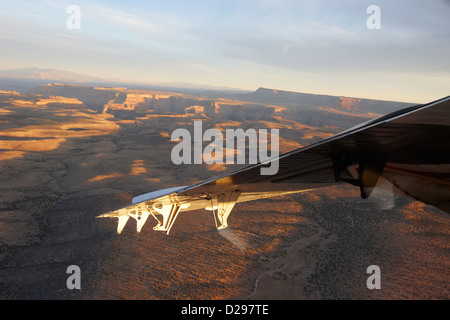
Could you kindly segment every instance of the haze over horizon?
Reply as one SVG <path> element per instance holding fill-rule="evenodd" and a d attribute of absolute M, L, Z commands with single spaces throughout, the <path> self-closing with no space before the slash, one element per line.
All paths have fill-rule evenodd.
<path fill-rule="evenodd" d="M 450 41 L 449 1 L 442 0 L 422 1 L 339 1 L 244 1 L 129 1 L 125 4 L 118 1 L 49 1 L 9 1 L 3 0 L 0 9 L 0 42 L 2 46 L 2 59 L 0 69 L 11 69 L 33 67 L 56 69 L 97 77 L 119 79 L 126 82 L 166 83 L 181 82 L 242 89 L 253 91 L 260 87 L 291 91 L 409 102 L 429 102 L 449 95 L 450 79 Z M 366 11 L 371 4 L 380 7 L 380 29 L 369 29 L 366 23 L 371 14 Z M 71 4 L 80 8 L 80 29 L 69 29 L 66 23 L 71 14 L 66 11 Z"/>

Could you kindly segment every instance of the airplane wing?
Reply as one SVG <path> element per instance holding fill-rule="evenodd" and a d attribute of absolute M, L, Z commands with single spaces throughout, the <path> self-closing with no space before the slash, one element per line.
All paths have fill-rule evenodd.
<path fill-rule="evenodd" d="M 427 104 L 412 106 L 372 120 L 354 127 L 322 141 L 284 154 L 270 161 L 278 161 L 278 172 L 273 175 L 262 175 L 261 169 L 268 166 L 267 162 L 255 164 L 233 172 L 189 186 L 165 189 L 135 197 L 130 205 L 97 217 L 119 218 L 117 232 L 121 233 L 130 216 L 136 220 L 139 233 L 148 217 L 152 215 L 158 222 L 154 230 L 164 231 L 168 234 L 180 212 L 201 209 L 213 211 L 217 229 L 227 228 L 228 217 L 236 203 L 287 194 L 301 192 L 342 183 L 349 183 L 360 189 L 361 197 L 365 199 L 371 194 L 381 176 L 410 196 L 450 213 L 450 96 Z M 157 218 L 162 215 L 162 221 Z"/>

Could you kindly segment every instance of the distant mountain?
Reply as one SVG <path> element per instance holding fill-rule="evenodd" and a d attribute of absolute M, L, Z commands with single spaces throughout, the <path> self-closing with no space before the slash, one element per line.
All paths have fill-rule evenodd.
<path fill-rule="evenodd" d="M 410 103 L 391 101 L 369 99 L 350 97 L 315 94 L 296 92 L 263 88 L 259 88 L 254 92 L 234 95 L 234 98 L 245 101 L 268 104 L 273 104 L 288 107 L 301 107 L 306 108 L 329 107 L 336 108 L 341 111 L 352 112 L 360 111 L 367 112 L 376 112 L 380 114 L 384 114 L 413 105 Z"/>
<path fill-rule="evenodd" d="M 59 70 L 57 69 L 45 69 L 33 67 L 28 68 L 14 69 L 4 70 L 0 70 L 0 77 L 24 79 L 46 80 L 53 81 L 59 81 L 81 83 L 102 82 L 107 80 L 101 78 L 89 76 L 82 74 Z"/>
<path fill-rule="evenodd" d="M 239 95 L 239 98 L 254 102 L 275 103 L 273 104 L 280 103 L 289 104 L 289 103 L 309 105 L 327 105 L 330 101 L 334 101 L 337 98 L 334 96 L 313 94 L 296 92 L 280 90 L 271 89 L 267 88 L 258 88 L 255 92 Z"/>
<path fill-rule="evenodd" d="M 225 87 L 177 82 L 161 83 L 130 82 L 94 77 L 82 74 L 54 69 L 47 69 L 31 67 L 19 69 L 0 70 L 0 90 L 14 90 L 23 94 L 38 87 L 45 91 L 50 90 L 46 85 L 50 83 L 59 83 L 75 85 L 118 87 L 124 87 L 136 89 L 145 89 L 188 93 L 213 99 L 220 98 L 229 98 L 256 103 L 279 105 L 290 109 L 309 119 L 314 119 L 318 113 L 331 113 L 364 114 L 371 117 L 377 114 L 385 114 L 412 105 L 411 103 L 407 103 L 348 97 L 296 92 L 264 88 L 260 88 L 253 92 L 244 91 L 239 89 Z M 65 96 L 67 90 L 78 98 L 86 94 L 90 97 L 93 92 L 86 93 L 94 88 L 83 88 L 69 87 L 58 94 Z M 99 105 L 95 104 L 96 109 L 101 110 L 104 102 Z M 79 95 L 74 93 L 81 90 L 83 94 Z M 57 91 L 61 91 L 63 87 L 58 87 Z M 368 113 L 376 113 L 371 115 Z"/>
<path fill-rule="evenodd" d="M 32 81 L 32 85 L 20 83 L 16 89 L 23 92 L 22 86 L 27 90 L 33 87 L 53 82 L 75 84 L 97 85 L 114 86 L 122 86 L 145 89 L 166 90 L 175 90 L 183 92 L 218 91 L 232 93 L 241 93 L 248 92 L 241 89 L 210 85 L 180 82 L 151 83 L 135 81 L 129 81 L 118 79 L 108 79 L 55 69 L 46 69 L 33 67 L 27 68 L 3 70 L 0 70 L 0 90 L 14 90 L 14 85 L 2 85 L 5 79 L 17 81 L 23 80 L 28 82 Z"/>

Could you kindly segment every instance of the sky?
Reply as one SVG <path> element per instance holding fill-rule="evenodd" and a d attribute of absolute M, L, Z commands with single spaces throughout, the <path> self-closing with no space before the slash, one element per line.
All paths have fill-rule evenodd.
<path fill-rule="evenodd" d="M 136 82 L 158 83 L 179 82 L 253 90 L 261 87 L 299 92 L 422 103 L 431 101 L 450 95 L 450 0 L 444 0 L 313 0 L 199 0 L 129 1 L 39 0 L 22 1 L 0 0 L 0 69 L 9 69 L 31 67 L 52 68 L 94 76 Z M 79 16 L 67 11 L 71 5 L 79 8 Z M 374 4 L 380 11 L 367 10 Z M 73 26 L 78 20 L 79 28 L 67 27 Z"/>

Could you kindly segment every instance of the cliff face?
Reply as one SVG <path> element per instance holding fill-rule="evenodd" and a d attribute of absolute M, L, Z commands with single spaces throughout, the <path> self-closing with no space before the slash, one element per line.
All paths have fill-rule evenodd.
<path fill-rule="evenodd" d="M 236 98 L 246 101 L 277 104 L 283 106 L 300 106 L 306 108 L 317 107 L 322 106 L 347 109 L 357 106 L 361 111 L 385 114 L 412 105 L 409 103 L 391 101 L 387 101 L 349 97 L 325 95 L 304 93 L 262 88 L 259 89 L 251 93 L 235 95 Z"/>
<path fill-rule="evenodd" d="M 94 110 L 98 112 L 102 112 L 105 105 L 117 97 L 118 91 L 113 89 L 98 89 L 94 87 L 82 86 L 74 85 L 52 84 L 44 86 L 40 86 L 30 89 L 27 93 L 32 95 L 53 96 L 59 96 L 69 98 L 73 98 L 77 99 L 82 102 L 90 109 Z"/>
<path fill-rule="evenodd" d="M 358 109 L 357 104 L 361 102 L 361 99 L 345 97 L 339 97 L 341 101 L 340 104 L 340 106 L 344 109 L 352 111 L 357 111 Z"/>
<path fill-rule="evenodd" d="M 194 114 L 204 119 L 212 118 L 222 121 L 264 121 L 279 118 L 286 118 L 317 127 L 332 126 L 344 129 L 357 124 L 361 122 L 361 118 L 371 118 L 411 105 L 403 103 L 355 98 L 309 94 L 261 88 L 251 93 L 233 95 L 225 94 L 226 98 L 210 98 L 200 95 L 116 88 L 91 87 L 76 85 L 49 84 L 31 89 L 28 93 L 41 95 L 45 97 L 54 96 L 76 99 L 88 108 L 99 113 L 109 113 L 120 119 L 131 120 L 136 118 L 149 117 L 149 114 Z"/>
<path fill-rule="evenodd" d="M 119 129 L 118 124 L 112 121 L 113 115 L 96 113 L 86 107 L 84 103 L 77 99 L 60 96 L 46 96 L 24 95 L 11 92 L 0 92 L 0 107 L 0 116 L 2 116 L 0 131 L 0 161 L 2 160 L 22 157 L 30 152 L 40 152 L 58 149 L 65 142 L 69 139 L 82 137 L 86 138 L 108 134 Z"/>

